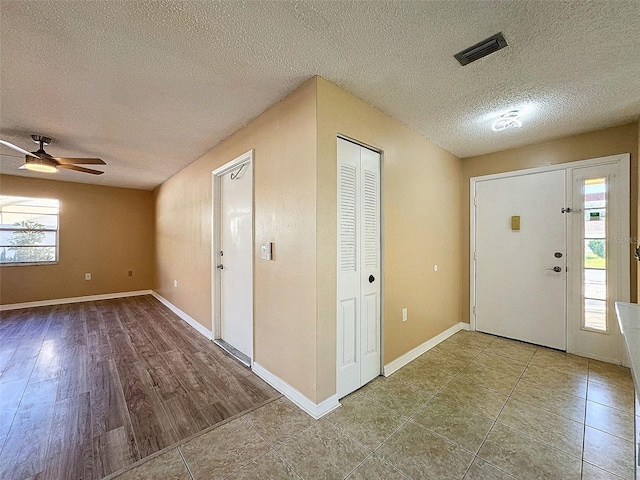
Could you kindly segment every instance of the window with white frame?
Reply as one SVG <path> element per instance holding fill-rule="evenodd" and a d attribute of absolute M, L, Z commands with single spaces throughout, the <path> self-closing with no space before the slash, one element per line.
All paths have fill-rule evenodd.
<path fill-rule="evenodd" d="M 21 265 L 54 263 L 58 261 L 59 200 L 0 195 L 0 265 Z"/>

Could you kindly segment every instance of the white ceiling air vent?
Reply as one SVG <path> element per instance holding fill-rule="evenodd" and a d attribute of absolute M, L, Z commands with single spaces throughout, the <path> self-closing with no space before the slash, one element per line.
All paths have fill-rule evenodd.
<path fill-rule="evenodd" d="M 500 32 L 454 55 L 454 56 L 459 62 L 463 66 L 480 59 L 505 47 L 508 45 L 501 31 Z"/>

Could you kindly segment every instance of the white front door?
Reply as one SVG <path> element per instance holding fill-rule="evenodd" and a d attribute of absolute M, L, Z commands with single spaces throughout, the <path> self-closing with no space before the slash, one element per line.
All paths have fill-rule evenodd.
<path fill-rule="evenodd" d="M 381 357 L 380 324 L 380 294 L 381 290 L 380 265 L 380 154 L 349 141 L 338 138 L 338 226 L 337 305 L 337 392 L 339 399 L 364 385 L 380 374 Z"/>
<path fill-rule="evenodd" d="M 215 255 L 219 294 L 218 298 L 219 326 L 216 333 L 216 339 L 237 350 L 250 359 L 253 357 L 253 256 L 252 167 L 250 161 L 240 162 L 235 161 L 226 169 L 214 176 L 214 191 L 217 185 L 218 208 L 216 208 L 219 219 L 216 223 L 219 235 Z"/>
<path fill-rule="evenodd" d="M 475 308 L 476 330 L 562 350 L 566 350 L 566 237 L 565 216 L 562 212 L 565 202 L 565 170 L 500 178 L 476 182 L 475 196 L 476 210 L 475 214 L 476 300 Z"/>
<path fill-rule="evenodd" d="M 624 362 L 621 337 L 615 316 L 614 301 L 629 301 L 630 291 L 629 206 L 629 154 L 623 154 L 550 167 L 472 179 L 471 232 L 471 296 L 472 302 L 471 323 L 477 330 L 562 350 L 576 354 L 615 363 Z"/>

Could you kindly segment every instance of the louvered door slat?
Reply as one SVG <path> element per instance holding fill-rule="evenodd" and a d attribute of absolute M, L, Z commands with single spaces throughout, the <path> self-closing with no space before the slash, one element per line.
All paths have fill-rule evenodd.
<path fill-rule="evenodd" d="M 379 241 L 378 226 L 379 222 L 378 207 L 378 185 L 376 172 L 366 170 L 364 171 L 363 194 L 363 211 L 364 233 L 363 237 L 364 247 L 364 267 L 374 269 L 378 267 L 378 247 Z"/>
<path fill-rule="evenodd" d="M 339 235 L 340 239 L 339 260 L 339 267 L 342 272 L 356 271 L 357 265 L 357 216 L 356 204 L 357 200 L 356 195 L 356 168 L 350 165 L 340 165 L 339 202 Z"/>

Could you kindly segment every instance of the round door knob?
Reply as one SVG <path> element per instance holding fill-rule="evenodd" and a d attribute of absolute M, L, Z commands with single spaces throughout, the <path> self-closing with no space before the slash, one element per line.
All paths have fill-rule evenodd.
<path fill-rule="evenodd" d="M 370 275 L 368 279 L 369 281 L 369 283 L 373 283 L 375 281 L 375 277 L 372 275 Z"/>

